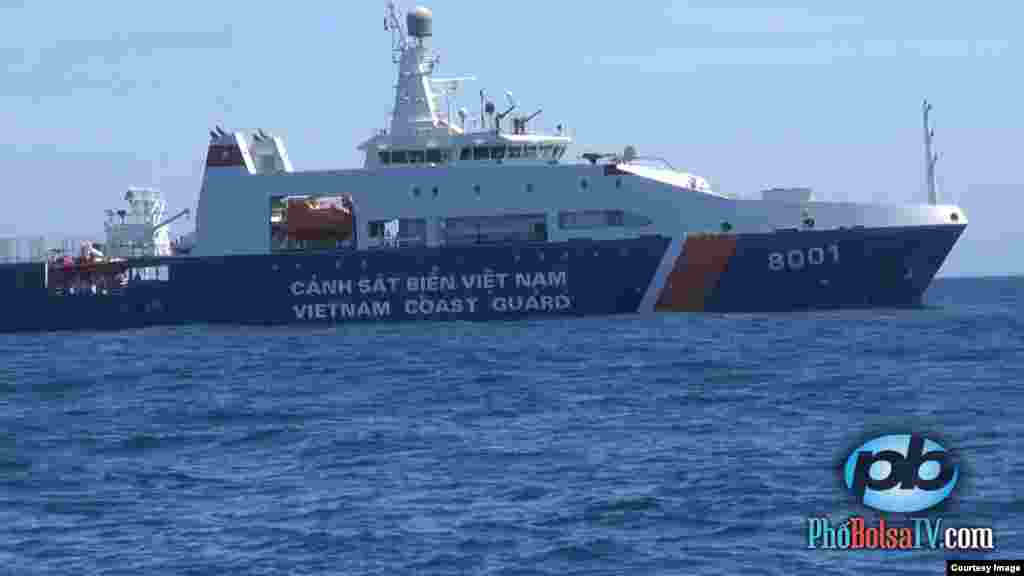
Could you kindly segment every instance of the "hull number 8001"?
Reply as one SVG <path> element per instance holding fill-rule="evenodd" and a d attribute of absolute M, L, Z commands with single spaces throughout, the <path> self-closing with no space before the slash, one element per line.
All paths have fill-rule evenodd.
<path fill-rule="evenodd" d="M 773 271 L 796 270 L 801 270 L 809 266 L 815 266 L 827 263 L 839 264 L 839 247 L 835 244 L 831 244 L 825 247 L 815 247 L 804 249 L 794 249 L 783 252 L 773 252 L 769 254 L 768 259 L 769 268 Z"/>

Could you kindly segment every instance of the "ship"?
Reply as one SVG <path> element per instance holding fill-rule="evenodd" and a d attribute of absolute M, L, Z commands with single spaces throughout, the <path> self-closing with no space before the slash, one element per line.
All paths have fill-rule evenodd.
<path fill-rule="evenodd" d="M 751 199 L 715 190 L 704 177 L 675 169 L 669 161 L 639 154 L 635 146 L 565 158 L 576 135 L 562 124 L 546 131 L 536 128 L 541 110 L 523 112 L 509 92 L 500 106 L 482 90 L 476 115 L 459 105 L 464 85 L 475 77 L 436 77 L 439 60 L 433 48 L 433 12 L 421 6 L 404 13 L 389 1 L 384 14 L 397 76 L 390 124 L 357 145 L 365 159 L 362 168 L 296 171 L 280 136 L 264 131 L 210 130 L 193 231 L 171 243 L 167 225 L 189 211 L 165 219 L 166 202 L 150 188 L 128 191 L 129 210 L 108 211 L 106 243 L 82 243 L 80 254 L 52 256 L 37 245 L 30 257 L 0 264 L 0 331 L 121 329 L 174 324 L 317 324 L 394 321 L 482 321 L 666 312 L 734 313 L 916 306 L 968 223 L 961 207 L 938 203 L 928 103 L 923 104 L 927 204 L 894 205 L 820 201 L 811 188 L 772 188 Z"/>

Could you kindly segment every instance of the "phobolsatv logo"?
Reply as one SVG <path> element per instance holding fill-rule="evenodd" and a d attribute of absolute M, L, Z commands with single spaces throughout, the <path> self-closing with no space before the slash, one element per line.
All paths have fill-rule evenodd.
<path fill-rule="evenodd" d="M 843 482 L 858 502 L 884 514 L 876 523 L 870 523 L 862 516 L 854 516 L 838 526 L 833 526 L 827 518 L 810 518 L 808 525 L 808 549 L 920 549 L 924 548 L 956 550 L 994 549 L 994 537 L 992 528 L 962 528 L 944 527 L 942 517 L 911 517 L 902 522 L 886 518 L 885 513 L 913 514 L 927 511 L 950 497 L 960 477 L 960 466 L 942 444 L 918 434 L 891 434 L 877 437 L 862 444 L 847 456 L 842 468 Z"/>
<path fill-rule="evenodd" d="M 869 441 L 855 450 L 848 456 L 844 468 L 845 484 L 864 505 L 880 511 L 908 513 L 919 512 L 935 506 L 951 495 L 959 476 L 959 466 L 953 463 L 947 450 L 938 443 L 915 434 L 903 434 L 882 436 Z"/>

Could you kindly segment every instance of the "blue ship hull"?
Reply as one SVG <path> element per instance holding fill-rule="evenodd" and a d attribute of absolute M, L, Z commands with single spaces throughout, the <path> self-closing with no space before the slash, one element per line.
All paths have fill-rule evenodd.
<path fill-rule="evenodd" d="M 197 323 L 266 324 L 449 320 L 474 321 L 647 312 L 652 310 L 735 312 L 918 306 L 925 290 L 963 230 L 963 224 L 918 227 L 849 229 L 689 237 L 673 261 L 670 238 L 659 236 L 622 240 L 391 249 L 249 256 L 168 258 L 133 261 L 131 267 L 167 266 L 166 280 L 136 280 L 106 294 L 59 295 L 43 286 L 26 286 L 25 277 L 43 264 L 0 266 L 0 294 L 3 304 L 0 331 L 100 330 Z"/>

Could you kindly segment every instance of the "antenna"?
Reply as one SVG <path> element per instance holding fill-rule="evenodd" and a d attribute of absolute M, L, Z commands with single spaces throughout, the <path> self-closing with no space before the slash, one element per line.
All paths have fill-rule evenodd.
<path fill-rule="evenodd" d="M 486 98 L 485 90 L 481 89 L 480 92 L 480 114 L 481 130 L 486 129 L 485 110 L 486 106 L 485 102 Z"/>
<path fill-rule="evenodd" d="M 385 19 L 385 30 L 391 32 L 392 36 L 392 41 L 393 63 L 398 64 L 400 61 L 402 53 L 407 46 L 407 36 L 405 31 L 398 16 L 398 9 L 393 1 L 389 1 L 386 8 Z"/>
<path fill-rule="evenodd" d="M 928 195 L 928 200 L 929 204 L 934 205 L 938 204 L 937 192 L 935 174 L 935 169 L 938 159 L 938 154 L 932 152 L 933 145 L 934 131 L 930 125 L 930 112 L 933 106 L 925 99 L 923 103 L 924 140 L 925 152 L 925 184 Z"/>
<path fill-rule="evenodd" d="M 505 117 L 513 111 L 517 106 L 517 104 L 510 92 L 506 91 L 505 95 L 510 107 L 503 112 L 497 114 L 494 126 L 495 130 L 500 132 L 501 124 Z"/>

